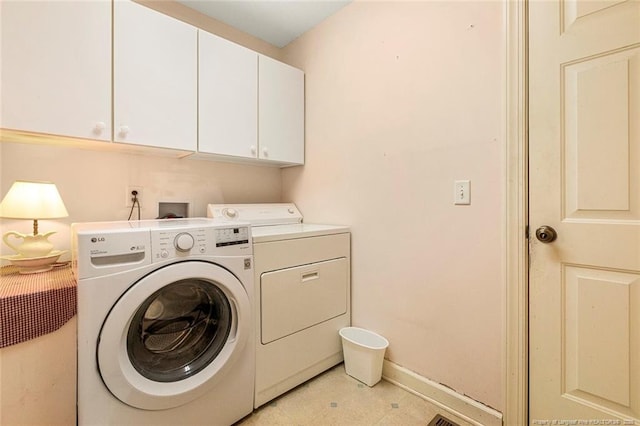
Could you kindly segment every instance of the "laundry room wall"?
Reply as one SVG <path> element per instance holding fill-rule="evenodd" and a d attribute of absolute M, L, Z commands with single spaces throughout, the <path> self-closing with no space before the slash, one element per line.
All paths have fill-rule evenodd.
<path fill-rule="evenodd" d="M 15 180 L 41 180 L 55 182 L 69 213 L 69 218 L 39 221 L 41 231 L 58 231 L 50 239 L 58 249 L 68 249 L 70 245 L 69 225 L 73 222 L 127 220 L 131 209 L 126 206 L 127 187 L 132 185 L 142 187 L 141 219 L 152 219 L 158 217 L 158 202 L 190 202 L 191 217 L 205 217 L 207 203 L 233 203 L 278 202 L 281 196 L 281 173 L 279 168 L 156 156 L 80 149 L 74 147 L 8 143 L 1 143 L 0 193 L 4 196 Z M 0 232 L 4 233 L 10 230 L 28 234 L 32 232 L 32 221 L 1 219 Z M 4 255 L 13 254 L 3 243 L 0 253 Z M 137 209 L 132 218 L 137 219 Z"/>
<path fill-rule="evenodd" d="M 391 341 L 386 357 L 392 362 L 502 411 L 503 315 L 504 280 L 502 275 L 503 171 L 503 129 L 505 41 L 504 3 L 495 1 L 446 2 L 383 2 L 355 1 L 285 48 L 284 60 L 306 71 L 306 166 L 283 170 L 283 200 L 296 202 L 308 222 L 341 223 L 352 226 L 352 278 L 353 324 L 378 332 Z M 457 178 L 471 180 L 471 206 L 454 206 L 454 182 Z"/>

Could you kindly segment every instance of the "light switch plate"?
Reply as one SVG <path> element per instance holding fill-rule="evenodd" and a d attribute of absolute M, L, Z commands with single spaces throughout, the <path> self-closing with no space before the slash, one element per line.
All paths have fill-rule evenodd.
<path fill-rule="evenodd" d="M 471 204 L 470 201 L 470 180 L 455 180 L 454 183 L 454 204 L 459 205 L 467 205 Z"/>

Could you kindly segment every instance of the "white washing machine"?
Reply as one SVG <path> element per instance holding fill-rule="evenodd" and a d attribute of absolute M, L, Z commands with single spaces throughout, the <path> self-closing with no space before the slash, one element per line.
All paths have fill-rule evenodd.
<path fill-rule="evenodd" d="M 74 272 L 78 281 L 78 425 L 229 425 L 252 412 L 254 396 L 255 345 L 253 311 L 253 261 L 250 228 L 248 224 L 215 224 L 212 220 L 202 218 L 123 222 L 85 223 L 72 225 Z"/>
<path fill-rule="evenodd" d="M 208 216 L 223 223 L 242 221 L 251 223 L 255 261 L 256 361 L 255 404 L 256 408 L 344 360 L 339 332 L 340 328 L 350 325 L 351 310 L 350 295 L 350 232 L 347 226 L 303 223 L 303 217 L 294 204 L 262 204 L 208 205 Z"/>

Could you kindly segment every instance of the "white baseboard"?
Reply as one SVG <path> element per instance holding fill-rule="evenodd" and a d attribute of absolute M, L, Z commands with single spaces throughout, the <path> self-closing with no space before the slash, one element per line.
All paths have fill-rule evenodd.
<path fill-rule="evenodd" d="M 444 410 L 472 424 L 480 426 L 502 426 L 502 413 L 464 395 L 460 394 L 449 388 L 431 380 L 421 376 L 407 369 L 385 359 L 383 365 L 383 370 L 382 375 L 384 379 L 430 402 Z"/>

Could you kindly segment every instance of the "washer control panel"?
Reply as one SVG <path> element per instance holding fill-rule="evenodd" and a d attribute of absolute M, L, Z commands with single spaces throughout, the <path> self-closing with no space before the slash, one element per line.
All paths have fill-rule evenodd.
<path fill-rule="evenodd" d="M 248 225 L 232 225 L 220 226 L 215 226 L 159 229 L 151 231 L 151 243 L 152 261 L 160 261 L 190 256 L 203 255 L 236 255 L 241 252 L 245 253 L 251 250 L 250 230 Z"/>
<path fill-rule="evenodd" d="M 135 265 L 136 267 L 158 262 L 196 258 L 215 261 L 215 256 L 251 256 L 253 252 L 252 238 L 249 223 L 233 222 L 218 223 L 212 219 L 200 218 L 177 219 L 76 223 L 72 225 L 72 262 L 76 278 L 89 278 L 129 270 Z"/>
<path fill-rule="evenodd" d="M 208 237 L 209 232 L 207 228 L 190 228 L 188 229 L 175 229 L 159 230 L 152 232 L 152 256 L 154 261 L 169 259 L 191 254 L 205 254 L 212 243 Z"/>

